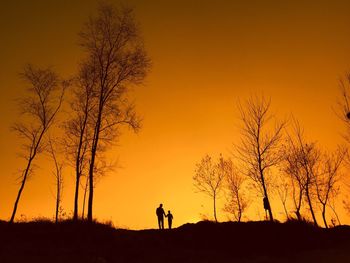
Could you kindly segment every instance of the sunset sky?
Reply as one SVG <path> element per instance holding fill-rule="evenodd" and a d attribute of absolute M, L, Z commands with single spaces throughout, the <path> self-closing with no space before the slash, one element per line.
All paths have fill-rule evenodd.
<path fill-rule="evenodd" d="M 212 203 L 210 199 L 195 191 L 192 180 L 196 163 L 206 154 L 230 156 L 233 144 L 239 141 L 237 101 L 255 93 L 271 97 L 273 110 L 279 118 L 285 118 L 293 114 L 305 129 L 308 138 L 318 141 L 322 147 L 332 149 L 343 140 L 341 136 L 343 125 L 334 112 L 339 91 L 339 78 L 350 71 L 350 2 L 337 0 L 276 0 L 272 1 L 220 0 L 213 1 L 199 0 L 132 0 L 122 2 L 134 8 L 137 20 L 141 27 L 145 45 L 153 64 L 152 69 L 144 84 L 136 88 L 131 95 L 135 102 L 137 110 L 143 118 L 143 127 L 137 135 L 126 129 L 117 144 L 109 154 L 110 158 L 118 161 L 119 168 L 102 179 L 95 189 L 94 215 L 99 221 L 112 220 L 116 226 L 136 229 L 157 227 L 155 208 L 162 202 L 166 210 L 172 210 L 175 227 L 188 222 L 197 222 L 204 215 L 211 217 Z M 77 71 L 77 64 L 84 54 L 78 44 L 78 33 L 90 14 L 96 11 L 97 2 L 93 0 L 64 1 L 60 0 L 15 0 L 0 4 L 0 105 L 1 109 L 0 166 L 0 220 L 9 220 L 18 188 L 16 180 L 18 170 L 23 168 L 23 163 L 17 155 L 20 149 L 20 144 L 15 134 L 9 130 L 18 117 L 15 99 L 23 95 L 25 88 L 18 74 L 27 62 L 42 66 L 51 66 L 64 77 L 71 77 Z M 38 168 L 26 186 L 19 207 L 17 219 L 23 214 L 29 219 L 42 216 L 52 218 L 55 210 L 54 189 L 54 179 L 51 173 L 52 162 L 47 156 L 41 156 L 37 161 Z M 73 210 L 74 171 L 68 168 L 64 172 L 65 179 L 63 206 L 68 214 Z M 246 217 L 252 220 L 260 219 L 263 212 L 260 196 L 250 193 L 254 201 Z M 284 216 L 277 196 L 273 196 L 274 216 L 283 221 Z M 225 199 L 221 198 L 218 213 L 219 221 L 227 220 L 227 216 L 221 209 Z M 350 218 L 341 210 L 342 223 L 350 223 Z"/>

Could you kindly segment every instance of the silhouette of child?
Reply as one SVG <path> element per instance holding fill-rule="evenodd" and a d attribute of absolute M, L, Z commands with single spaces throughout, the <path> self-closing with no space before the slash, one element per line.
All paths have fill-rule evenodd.
<path fill-rule="evenodd" d="M 163 208 L 163 204 L 159 204 L 161 205 L 156 209 L 156 214 L 158 219 L 158 223 L 159 229 L 164 229 L 164 216 L 166 216 L 166 215 Z"/>
<path fill-rule="evenodd" d="M 173 216 L 170 211 L 169 209 L 167 216 L 166 214 L 166 216 L 168 219 L 168 226 L 170 230 L 172 228 L 172 224 Z"/>

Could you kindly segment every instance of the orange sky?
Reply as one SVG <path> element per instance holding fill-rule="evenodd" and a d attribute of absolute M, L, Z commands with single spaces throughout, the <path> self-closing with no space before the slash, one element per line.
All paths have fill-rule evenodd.
<path fill-rule="evenodd" d="M 245 98 L 251 93 L 262 92 L 272 98 L 273 108 L 277 115 L 283 117 L 293 113 L 300 121 L 310 138 L 318 140 L 322 146 L 332 147 L 341 142 L 342 124 L 332 111 L 338 92 L 338 79 L 350 69 L 350 3 L 346 1 L 286 1 L 241 1 L 147 0 L 123 1 L 134 7 L 137 19 L 140 23 L 148 52 L 153 62 L 153 68 L 144 85 L 135 90 L 134 96 L 138 111 L 144 117 L 143 128 L 138 135 L 126 132 L 111 153 L 112 158 L 119 159 L 120 168 L 100 181 L 95 191 L 94 215 L 101 220 L 113 220 L 116 226 L 138 229 L 156 227 L 155 209 L 160 202 L 173 211 L 175 226 L 199 220 L 202 214 L 211 214 L 211 200 L 194 192 L 192 181 L 196 162 L 206 153 L 217 155 L 221 152 L 228 157 L 232 143 L 239 141 L 237 126 L 238 115 L 235 105 L 238 98 Z M 23 94 L 23 84 L 17 76 L 27 61 L 43 66 L 52 65 L 62 76 L 69 76 L 75 72 L 78 61 L 83 55 L 77 44 L 77 33 L 88 16 L 95 11 L 96 2 L 91 0 L 62 1 L 58 0 L 17 0 L 0 5 L 0 85 L 1 92 L 0 103 L 1 111 L 0 164 L 2 168 L 0 175 L 0 219 L 9 219 L 18 188 L 15 172 L 23 167 L 16 155 L 19 145 L 15 136 L 8 129 L 17 118 L 15 98 Z M 54 213 L 54 180 L 50 171 L 50 163 L 46 157 L 41 157 L 37 163 L 40 167 L 26 186 L 19 206 L 18 215 L 24 214 L 29 218 L 40 216 L 52 217 Z M 73 172 L 66 168 L 63 206 L 68 213 L 73 209 Z M 251 219 L 258 219 L 262 208 L 259 198 L 252 206 L 247 216 Z M 283 211 L 279 207 L 278 198 L 274 197 L 276 204 L 274 213 L 277 218 L 283 219 Z M 226 215 L 219 209 L 219 219 L 226 220 Z M 343 214 L 343 222 L 350 222 Z"/>

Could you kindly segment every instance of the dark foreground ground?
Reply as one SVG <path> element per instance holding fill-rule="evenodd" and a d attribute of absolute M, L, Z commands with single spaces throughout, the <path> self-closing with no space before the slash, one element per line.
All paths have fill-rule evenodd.
<path fill-rule="evenodd" d="M 161 262 L 165 263 L 178 262 L 267 262 L 319 262 L 350 262 L 350 226 L 344 226 L 328 229 L 317 228 L 310 225 L 293 222 L 285 223 L 254 222 L 242 223 L 222 223 L 200 222 L 196 224 L 187 224 L 170 231 L 147 230 L 137 231 L 116 229 L 100 224 L 95 224 L 64 222 L 57 225 L 47 222 L 15 223 L 14 224 L 0 223 L 0 263 L 15 262 L 27 263 L 32 262 L 38 263 L 43 262 L 47 263 L 56 262 L 68 263 L 73 262 L 95 263 L 118 262 Z"/>

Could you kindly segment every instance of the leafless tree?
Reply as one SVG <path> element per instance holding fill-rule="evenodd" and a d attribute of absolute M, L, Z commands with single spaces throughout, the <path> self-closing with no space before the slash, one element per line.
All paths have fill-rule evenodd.
<path fill-rule="evenodd" d="M 58 223 L 59 219 L 59 213 L 61 206 L 62 199 L 63 193 L 63 184 L 64 184 L 62 171 L 63 171 L 64 164 L 63 162 L 58 160 L 57 155 L 57 150 L 51 137 L 50 137 L 48 142 L 49 146 L 48 151 L 54 163 L 54 168 L 53 173 L 55 180 L 56 192 L 56 196 L 55 217 L 55 222 Z"/>
<path fill-rule="evenodd" d="M 279 164 L 283 157 L 280 148 L 280 144 L 285 123 L 274 120 L 272 129 L 270 125 L 273 117 L 270 112 L 271 101 L 264 98 L 265 97 L 250 97 L 243 105 L 239 103 L 238 106 L 240 112 L 242 124 L 241 131 L 242 136 L 241 145 L 236 146 L 237 156 L 242 162 L 245 167 L 245 174 L 257 185 L 264 197 L 266 197 L 269 204 L 270 204 L 268 209 L 270 221 L 273 221 L 273 215 L 271 205 L 269 198 L 266 174 L 274 167 Z"/>
<path fill-rule="evenodd" d="M 127 100 L 128 87 L 141 84 L 148 72 L 150 65 L 150 61 L 146 53 L 141 40 L 139 30 L 137 26 L 131 9 L 123 8 L 118 9 L 112 5 L 102 3 L 98 9 L 98 13 L 95 17 L 91 17 L 83 29 L 80 34 L 80 43 L 87 53 L 87 58 L 86 63 L 96 70 L 97 74 L 97 83 L 96 88 L 97 106 L 92 115 L 92 136 L 90 150 L 89 181 L 88 220 L 92 221 L 93 217 L 94 175 L 96 160 L 99 156 L 100 151 L 110 145 L 118 136 L 120 132 L 119 127 L 124 124 L 136 131 L 140 128 L 140 120 L 135 113 L 133 105 Z"/>
<path fill-rule="evenodd" d="M 329 207 L 333 213 L 335 217 L 338 224 L 339 225 L 341 225 L 341 223 L 339 215 L 337 211 L 337 206 L 336 202 L 338 198 L 340 192 L 340 188 L 336 189 L 331 193 L 331 194 L 329 202 Z"/>
<path fill-rule="evenodd" d="M 347 142 L 348 143 L 350 143 L 350 73 L 348 73 L 345 77 L 340 79 L 340 92 L 341 96 L 338 101 L 338 109 L 336 112 L 338 116 L 343 122 L 345 124 L 346 130 L 346 131 L 343 136 Z M 343 203 L 344 208 L 349 214 L 350 210 L 350 201 L 349 203 L 347 196 Z M 350 163 L 349 155 L 346 156 L 346 162 L 348 166 Z M 347 185 L 347 188 L 349 188 L 349 185 Z"/>
<path fill-rule="evenodd" d="M 287 207 L 287 204 L 288 198 L 290 194 L 290 184 L 287 179 L 281 176 L 279 185 L 275 188 L 277 188 L 277 192 L 282 204 L 286 217 L 287 221 L 289 219 L 289 215 Z"/>
<path fill-rule="evenodd" d="M 217 217 L 216 206 L 216 202 L 219 194 L 223 187 L 224 177 L 225 179 L 225 173 L 223 167 L 223 159 L 221 156 L 218 162 L 214 160 L 207 154 L 196 166 L 195 174 L 193 178 L 194 182 L 194 185 L 198 191 L 203 193 L 213 198 L 213 212 L 215 221 L 218 222 Z"/>
<path fill-rule="evenodd" d="M 97 81 L 97 73 L 93 65 L 89 65 L 88 63 L 82 63 L 80 67 L 79 73 L 75 80 L 75 85 L 72 89 L 72 97 L 70 103 L 70 117 L 64 124 L 65 131 L 64 144 L 70 160 L 75 169 L 75 188 L 74 203 L 73 220 L 78 220 L 78 204 L 80 180 L 83 175 L 87 176 L 90 157 L 88 149 L 91 145 L 92 129 L 92 113 L 97 107 L 96 89 Z"/>
<path fill-rule="evenodd" d="M 223 210 L 233 215 L 234 219 L 239 222 L 240 222 L 244 213 L 248 207 L 249 202 L 244 192 L 244 185 L 245 179 L 234 166 L 234 165 L 231 159 L 223 160 L 223 168 L 225 173 L 226 183 L 226 187 L 228 194 L 228 201 Z"/>
<path fill-rule="evenodd" d="M 40 154 L 44 151 L 46 144 L 44 141 L 44 137 L 54 122 L 58 112 L 62 104 L 65 89 L 69 83 L 60 81 L 56 73 L 49 69 L 40 69 L 30 65 L 26 65 L 22 74 L 21 75 L 28 84 L 28 96 L 19 101 L 20 110 L 25 119 L 15 124 L 12 128 L 24 141 L 23 148 L 23 156 L 26 161 L 26 167 L 24 168 L 20 177 L 20 187 L 15 202 L 10 221 L 12 223 L 15 218 L 18 205 L 21 195 L 29 176 L 33 173 L 33 162 L 39 153 Z"/>
<path fill-rule="evenodd" d="M 344 147 L 339 147 L 335 153 L 325 153 L 323 157 L 322 163 L 323 165 L 321 173 L 317 174 L 316 180 L 315 181 L 317 197 L 321 205 L 322 209 L 322 216 L 325 227 L 328 228 L 328 225 L 326 219 L 326 209 L 332 196 L 332 193 L 334 193 L 339 189 L 337 189 L 340 178 L 340 169 L 346 155 L 346 151 Z"/>
<path fill-rule="evenodd" d="M 289 137 L 285 146 L 284 162 L 282 164 L 282 169 L 286 175 L 290 178 L 290 182 L 292 193 L 292 198 L 295 209 L 295 213 L 298 220 L 300 221 L 303 219 L 301 214 L 301 210 L 305 188 L 305 184 L 306 178 L 305 180 L 304 174 L 302 170 L 302 166 L 299 160 L 300 151 L 292 137 Z"/>
<path fill-rule="evenodd" d="M 297 121 L 294 121 L 293 134 L 288 137 L 288 144 L 285 154 L 285 159 L 286 163 L 285 172 L 290 175 L 293 183 L 293 187 L 297 186 L 298 190 L 298 193 L 293 192 L 294 196 L 297 195 L 299 201 L 295 202 L 295 198 L 293 198 L 297 208 L 297 215 L 298 219 L 301 219 L 300 210 L 303 194 L 305 196 L 314 224 L 317 225 L 317 221 L 313 205 L 315 201 L 315 187 L 316 179 L 320 171 L 321 153 L 315 142 L 311 142 L 307 143 L 305 139 L 304 133 Z"/>

